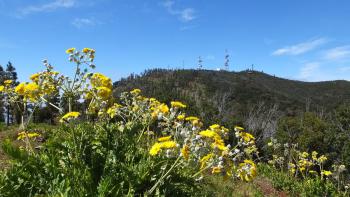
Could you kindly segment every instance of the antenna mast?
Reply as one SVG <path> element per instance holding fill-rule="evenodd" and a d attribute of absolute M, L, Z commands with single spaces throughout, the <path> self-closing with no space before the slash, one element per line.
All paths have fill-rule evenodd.
<path fill-rule="evenodd" d="M 225 50 L 226 55 L 225 56 L 225 61 L 224 66 L 226 71 L 229 71 L 229 57 L 230 57 L 227 50 Z"/>
<path fill-rule="evenodd" d="M 203 62 L 200 55 L 198 58 L 198 70 L 203 70 L 201 69 L 203 68 L 202 63 Z"/>

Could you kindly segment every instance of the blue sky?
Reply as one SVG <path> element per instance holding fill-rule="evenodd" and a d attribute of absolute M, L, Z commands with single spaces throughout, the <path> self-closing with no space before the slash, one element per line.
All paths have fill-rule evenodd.
<path fill-rule="evenodd" d="M 10 60 L 17 68 L 20 80 L 26 80 L 30 74 L 42 69 L 41 59 L 46 59 L 60 71 L 68 74 L 72 66 L 67 60 L 65 49 L 72 47 L 80 48 L 87 47 L 96 49 L 96 71 L 104 73 L 116 80 L 131 73 L 140 73 L 147 68 L 196 68 L 198 57 L 202 57 L 204 69 L 212 69 L 223 68 L 226 49 L 230 55 L 230 70 L 239 71 L 247 68 L 254 63 L 256 70 L 287 78 L 308 81 L 318 81 L 340 79 L 350 80 L 350 1 L 346 0 L 267 0 L 222 0 L 218 1 L 190 0 L 0 0 L 0 64 L 4 66 Z"/>

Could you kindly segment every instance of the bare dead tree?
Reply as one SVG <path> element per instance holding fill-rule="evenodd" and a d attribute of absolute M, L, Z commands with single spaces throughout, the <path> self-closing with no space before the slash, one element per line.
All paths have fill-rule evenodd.
<path fill-rule="evenodd" d="M 257 138 L 256 140 L 261 142 L 268 138 L 272 137 L 275 133 L 277 129 L 277 127 L 278 121 L 281 116 L 281 112 L 278 109 L 278 105 L 276 104 L 272 105 L 267 105 L 263 102 L 261 102 L 251 107 L 248 114 L 245 120 L 245 125 L 247 130 L 254 134 Z"/>

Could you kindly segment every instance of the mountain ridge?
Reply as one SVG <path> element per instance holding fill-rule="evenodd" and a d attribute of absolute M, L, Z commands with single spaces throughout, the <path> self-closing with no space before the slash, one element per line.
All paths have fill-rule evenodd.
<path fill-rule="evenodd" d="M 251 107 L 260 103 L 271 106 L 278 105 L 280 110 L 287 114 L 290 113 L 294 114 L 306 110 L 322 110 L 329 111 L 344 103 L 350 103 L 350 82 L 343 80 L 315 82 L 306 82 L 281 78 L 281 77 L 272 76 L 262 72 L 252 71 L 248 70 L 239 72 L 181 69 L 183 70 L 153 69 L 138 75 L 133 74 L 114 83 L 114 94 L 118 94 L 124 91 L 129 91 L 134 88 L 140 88 L 146 96 L 158 98 L 161 102 L 168 102 L 172 100 L 180 100 L 192 106 L 191 110 L 204 116 L 226 119 L 225 116 L 243 116 Z"/>

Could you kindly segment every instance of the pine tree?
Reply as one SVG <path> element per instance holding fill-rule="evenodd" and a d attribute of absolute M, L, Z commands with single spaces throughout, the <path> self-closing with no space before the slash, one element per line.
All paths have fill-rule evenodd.
<path fill-rule="evenodd" d="M 17 79 L 18 79 L 16 70 L 15 68 L 10 61 L 9 61 L 6 67 L 6 71 L 4 75 L 4 80 L 11 80 L 13 81 L 12 86 L 14 86 L 18 85 Z M 17 122 L 20 122 L 20 117 L 18 116 L 19 112 L 18 109 L 13 106 L 11 106 L 8 102 L 6 105 L 6 122 L 8 126 L 10 123 L 11 122 L 13 122 L 13 117 L 16 117 Z M 11 121 L 10 120 L 11 118 Z"/>
<path fill-rule="evenodd" d="M 10 61 L 9 61 L 6 68 L 7 78 L 8 79 L 10 79 L 14 81 L 15 82 L 17 81 L 18 77 L 17 78 L 17 73 L 15 68 Z"/>

